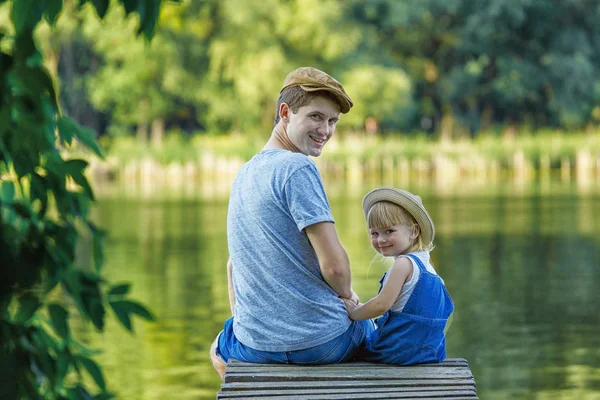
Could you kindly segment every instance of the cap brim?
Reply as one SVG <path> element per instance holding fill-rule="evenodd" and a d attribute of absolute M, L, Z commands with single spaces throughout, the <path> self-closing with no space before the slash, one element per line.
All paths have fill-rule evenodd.
<path fill-rule="evenodd" d="M 319 91 L 326 91 L 332 93 L 337 99 L 340 106 L 340 112 L 343 114 L 347 114 L 353 105 L 353 103 L 346 97 L 338 91 L 325 87 L 321 86 L 299 85 L 303 90 L 308 92 Z"/>

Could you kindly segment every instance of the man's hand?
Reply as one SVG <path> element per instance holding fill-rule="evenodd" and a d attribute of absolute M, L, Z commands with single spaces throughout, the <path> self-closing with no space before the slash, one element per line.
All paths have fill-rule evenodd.
<path fill-rule="evenodd" d="M 353 311 L 362 304 L 360 303 L 356 303 L 348 299 L 342 299 L 346 308 L 348 315 L 350 316 Z"/>
<path fill-rule="evenodd" d="M 358 304 L 360 301 L 360 299 L 358 297 L 358 296 L 354 290 L 350 289 L 350 291 L 352 294 L 353 295 L 349 297 L 345 297 L 339 296 L 340 298 L 341 299 L 345 301 L 347 300 L 353 302 L 354 304 Z"/>
<path fill-rule="evenodd" d="M 358 296 L 355 291 L 351 289 L 351 296 L 350 298 L 346 298 L 341 296 L 339 296 L 342 300 L 346 301 L 350 301 L 356 305 L 358 305 L 360 301 Z"/>
<path fill-rule="evenodd" d="M 348 300 L 352 302 L 357 305 L 358 305 L 360 301 L 358 296 L 354 290 L 352 290 L 352 297 L 349 299 Z"/>

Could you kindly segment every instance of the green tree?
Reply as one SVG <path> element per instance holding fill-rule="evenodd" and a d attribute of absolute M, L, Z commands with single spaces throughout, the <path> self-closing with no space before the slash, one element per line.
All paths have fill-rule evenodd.
<path fill-rule="evenodd" d="M 54 24 L 43 23 L 38 26 L 35 31 L 37 42 L 50 74 L 55 80 L 59 103 L 62 111 L 80 123 L 97 131 L 102 130 L 107 117 L 91 105 L 85 86 L 86 79 L 96 73 L 100 63 L 100 57 L 93 52 L 89 43 L 83 33 L 83 17 L 87 10 L 96 20 L 95 11 L 90 7 L 81 7 L 78 2 L 70 0 L 64 2 L 62 10 Z"/>
<path fill-rule="evenodd" d="M 594 90 L 597 81 L 600 52 L 599 42 L 600 28 L 596 22 L 600 16 L 600 9 L 593 0 L 580 0 L 543 2 L 531 0 L 501 0 L 483 3 L 476 0 L 375 0 L 366 2 L 358 0 L 351 5 L 352 16 L 358 21 L 377 31 L 377 45 L 392 56 L 398 66 L 405 69 L 413 81 L 415 99 L 419 102 L 420 116 L 425 121 L 433 121 L 432 128 L 441 130 L 442 134 L 450 135 L 454 119 L 474 132 L 495 123 L 512 125 L 526 123 L 536 126 L 578 127 L 585 124 L 600 100 Z"/>
<path fill-rule="evenodd" d="M 410 128 L 414 105 L 412 97 L 412 82 L 406 73 L 398 68 L 389 68 L 379 65 L 357 65 L 343 75 L 345 89 L 352 94 L 354 106 L 351 112 L 341 120 L 342 126 L 347 126 L 365 128 L 368 133 L 378 133 L 381 124 L 396 128 Z"/>
<path fill-rule="evenodd" d="M 0 0 L 0 13 L 8 9 L 11 25 L 0 30 L 0 258 L 1 269 L 0 286 L 0 341 L 2 348 L 0 362 L 2 398 L 19 399 L 90 399 L 92 391 L 82 372 L 87 371 L 99 390 L 96 399 L 111 398 L 100 367 L 92 358 L 93 352 L 73 337 L 69 322 L 75 309 L 99 331 L 103 330 L 107 308 L 111 310 L 126 329 L 133 331 L 132 314 L 151 321 L 154 317 L 140 304 L 128 298 L 129 284 L 112 285 L 102 276 L 104 232 L 89 219 L 89 210 L 94 198 L 92 189 L 85 176 L 86 161 L 69 157 L 60 151 L 80 144 L 102 157 L 101 151 L 94 139 L 94 132 L 80 126 L 67 116 L 61 113 L 54 84 L 34 39 L 34 30 L 45 20 L 54 25 L 63 7 L 63 1 Z M 136 32 L 150 38 L 154 30 L 161 4 L 160 0 L 122 0 L 126 14 L 136 13 L 141 18 Z M 83 269 L 76 265 L 75 247 L 83 232 L 89 232 L 93 245 L 94 268 Z M 105 16 L 109 7 L 109 0 L 90 1 L 100 18 Z M 74 3 L 83 6 L 88 1 Z"/>
<path fill-rule="evenodd" d="M 84 15 L 83 33 L 102 61 L 98 71 L 87 80 L 86 84 L 92 103 L 99 109 L 110 113 L 115 124 L 123 130 L 136 126 L 138 138 L 143 142 L 150 136 L 154 145 L 161 143 L 167 120 L 176 120 L 178 114 L 187 114 L 203 107 L 200 99 L 201 81 L 208 69 L 208 39 L 213 29 L 212 16 L 217 3 L 213 1 L 201 2 L 186 0 L 176 6 L 167 4 L 161 10 L 161 22 L 150 44 L 131 34 L 135 28 L 135 21 L 123 19 L 123 9 L 115 8 L 110 9 L 103 21 L 91 18 L 89 12 Z"/>
<path fill-rule="evenodd" d="M 340 77 L 348 68 L 342 61 L 357 49 L 361 34 L 360 30 L 344 17 L 344 10 L 338 0 L 293 0 L 284 2 L 277 0 L 265 0 L 258 2 L 250 2 L 243 0 L 224 0 L 219 3 L 219 11 L 216 22 L 218 30 L 209 47 L 210 62 L 209 71 L 202 84 L 201 95 L 207 107 L 205 123 L 212 129 L 219 131 L 233 131 L 247 133 L 258 129 L 269 130 L 272 126 L 276 98 L 285 75 L 298 66 L 314 66 L 325 70 L 335 76 Z"/>

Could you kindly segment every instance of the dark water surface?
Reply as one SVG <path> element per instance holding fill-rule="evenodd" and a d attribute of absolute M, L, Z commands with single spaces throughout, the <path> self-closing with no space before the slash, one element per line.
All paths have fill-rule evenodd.
<path fill-rule="evenodd" d="M 503 185 L 476 189 L 461 187 L 440 190 L 424 187 L 407 188 L 421 195 L 436 225 L 436 247 L 432 253 L 433 262 L 455 301 L 456 311 L 448 335 L 448 357 L 466 357 L 474 374 L 480 399 L 600 399 L 600 187 L 593 186 L 584 191 L 570 186 L 525 188 Z M 113 282 L 133 281 L 133 296 L 149 306 L 157 316 L 156 324 L 134 321 L 136 333 L 133 337 L 112 321 L 102 336 L 83 330 L 80 335 L 92 346 L 104 350 L 98 360 L 104 365 L 109 387 L 123 399 L 214 399 L 220 383 L 209 361 L 208 348 L 229 314 L 225 268 L 227 249 L 225 226 L 227 207 L 227 196 L 164 189 L 150 193 L 117 190 L 101 195 L 95 213 L 96 220 L 111 233 L 106 243 L 106 273 Z M 338 231 L 352 262 L 354 287 L 363 301 L 376 294 L 379 278 L 389 264 L 374 257 L 364 223 L 360 203 L 363 193 L 377 185 L 346 189 L 332 184 L 327 187 Z"/>

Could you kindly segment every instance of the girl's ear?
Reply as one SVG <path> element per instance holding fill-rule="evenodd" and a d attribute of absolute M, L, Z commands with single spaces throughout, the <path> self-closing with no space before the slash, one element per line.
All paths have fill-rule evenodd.
<path fill-rule="evenodd" d="M 420 226 L 417 224 L 415 224 L 412 226 L 410 239 L 413 240 L 417 239 L 419 237 L 420 233 Z"/>

